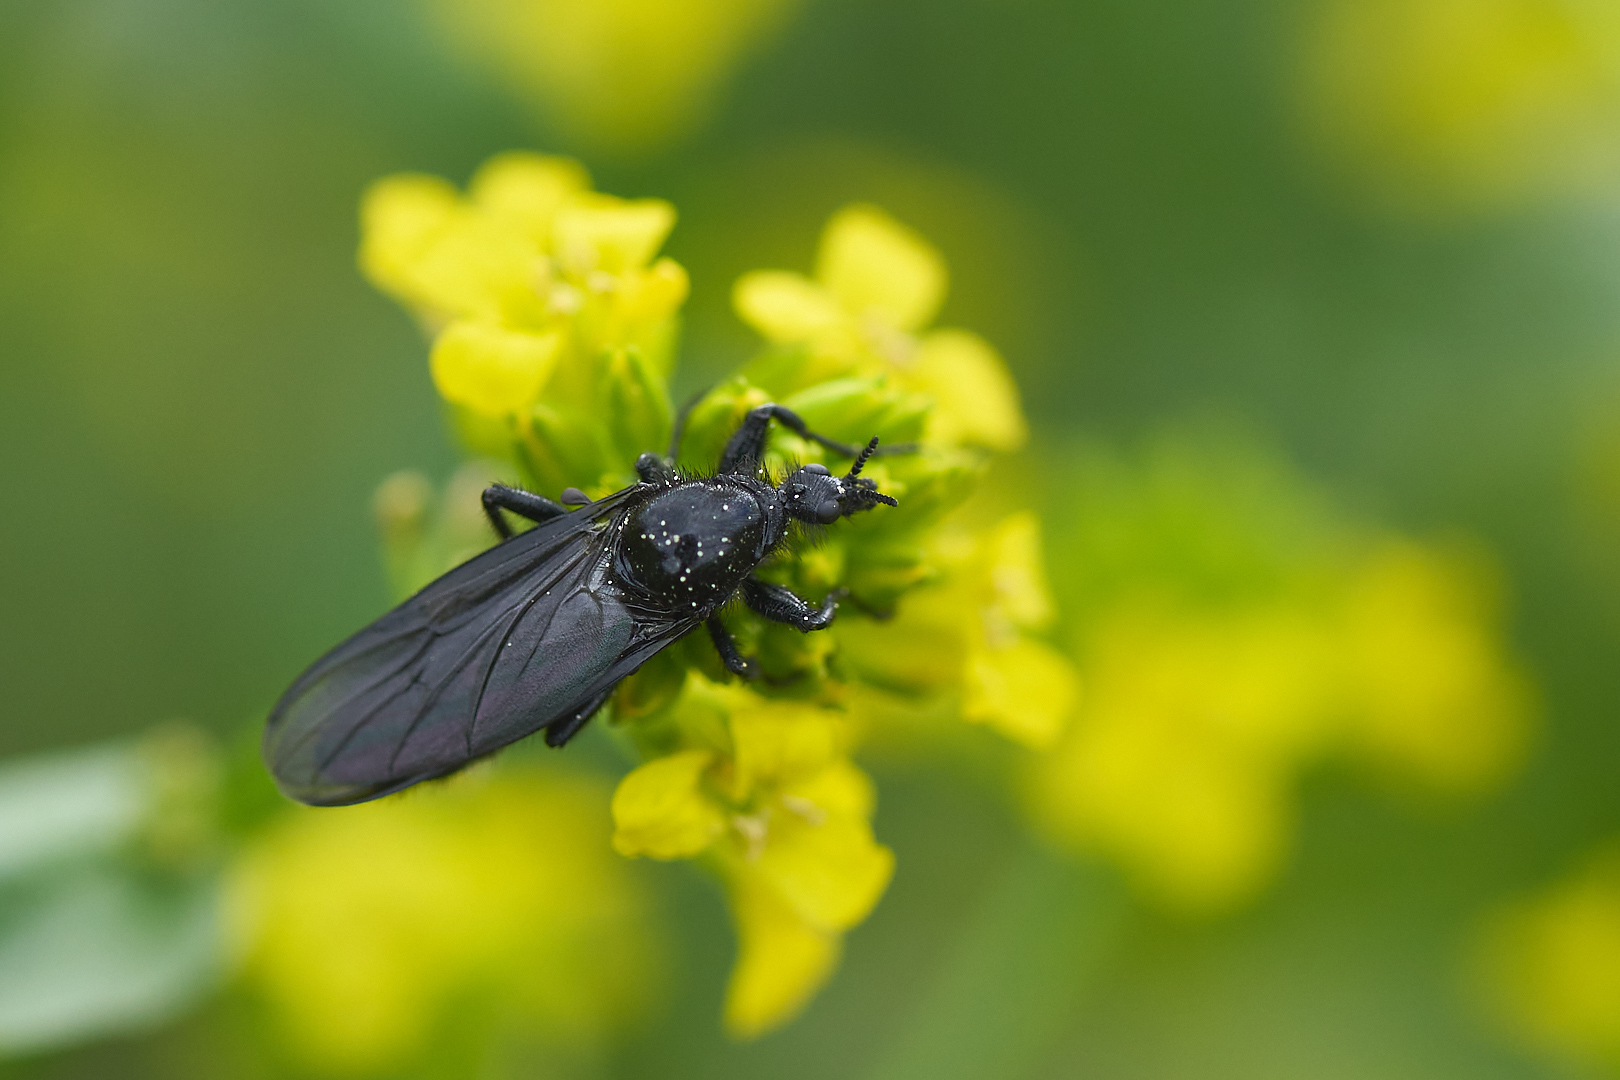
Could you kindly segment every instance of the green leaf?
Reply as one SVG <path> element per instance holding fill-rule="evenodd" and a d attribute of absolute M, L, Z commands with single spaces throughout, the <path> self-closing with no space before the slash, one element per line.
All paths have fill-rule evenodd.
<path fill-rule="evenodd" d="M 0 766 L 0 1055 L 31 1052 L 162 1020 L 190 1004 L 219 977 L 225 952 L 219 923 L 219 874 L 211 864 L 171 869 L 145 857 L 151 829 L 164 812 L 163 762 L 140 744 L 124 743 L 37 757 Z"/>

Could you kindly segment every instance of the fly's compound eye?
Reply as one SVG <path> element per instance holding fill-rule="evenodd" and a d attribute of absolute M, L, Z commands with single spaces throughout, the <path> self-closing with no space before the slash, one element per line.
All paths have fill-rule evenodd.
<path fill-rule="evenodd" d="M 816 463 L 803 465 L 803 471 L 807 473 L 818 475 L 830 475 L 830 470 L 824 465 Z"/>
<path fill-rule="evenodd" d="M 824 525 L 829 525 L 837 521 L 842 513 L 841 507 L 836 499 L 828 499 L 821 502 L 816 509 L 817 520 Z"/>

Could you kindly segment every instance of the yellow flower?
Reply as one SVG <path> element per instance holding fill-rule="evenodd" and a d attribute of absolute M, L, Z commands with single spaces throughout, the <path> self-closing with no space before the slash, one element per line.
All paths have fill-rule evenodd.
<path fill-rule="evenodd" d="M 1502 1014 L 1527 1042 L 1557 1055 L 1609 1069 L 1620 1066 L 1620 858 L 1612 849 L 1599 854 L 1572 876 L 1498 913 L 1490 925 L 1482 945 L 1482 971 L 1487 988 Z"/>
<path fill-rule="evenodd" d="M 849 762 L 837 759 L 816 772 L 782 784 L 774 802 L 764 804 L 752 817 L 736 820 L 736 840 L 718 853 L 723 877 L 728 883 L 740 945 L 739 958 L 728 987 L 724 1016 L 728 1030 L 738 1037 L 752 1037 L 792 1019 L 830 974 L 836 962 L 841 934 L 865 919 L 886 888 L 895 866 L 892 852 L 874 840 L 868 820 L 874 799 L 869 779 Z"/>
<path fill-rule="evenodd" d="M 1015 741 L 1034 748 L 1050 747 L 1060 735 L 1078 699 L 1078 680 L 1069 661 L 1050 646 L 1038 641 L 1020 638 L 1007 643 L 983 649 L 971 655 L 964 675 L 965 696 L 962 708 L 964 719 L 989 725 Z"/>
<path fill-rule="evenodd" d="M 1277 463 L 1232 445 L 1162 444 L 1140 469 L 1106 459 L 1085 461 L 1063 548 L 1073 647 L 1087 691 L 1072 725 L 1052 753 L 1029 764 L 1029 806 L 1039 824 L 1078 851 L 1103 854 L 1123 865 L 1141 891 L 1165 907 L 1194 916 L 1224 912 L 1250 899 L 1273 879 L 1290 845 L 1299 777 L 1311 765 L 1334 756 L 1353 757 L 1426 792 L 1475 794 L 1494 788 L 1520 761 L 1529 712 L 1528 687 L 1504 648 L 1487 575 L 1466 562 L 1410 540 L 1369 536 L 1334 517 L 1330 507 Z"/>
<path fill-rule="evenodd" d="M 1145 605 L 1121 610 L 1093 630 L 1084 660 L 1088 694 L 1069 738 L 1051 755 L 1033 764 L 1032 800 L 1038 817 L 1063 839 L 1082 849 L 1105 852 L 1125 864 L 1143 890 L 1168 907 L 1191 913 L 1218 912 L 1247 899 L 1272 876 L 1284 852 L 1292 814 L 1289 791 L 1294 763 L 1320 746 L 1331 732 L 1327 707 L 1332 690 L 1330 639 L 1298 612 L 1273 611 L 1210 619 Z"/>
<path fill-rule="evenodd" d="M 1353 737 L 1363 754 L 1389 771 L 1441 791 L 1468 792 L 1487 790 L 1499 783 L 1523 758 L 1531 703 L 1527 681 L 1501 654 L 1497 615 L 1489 601 L 1490 588 L 1479 580 L 1483 571 L 1410 542 L 1387 542 L 1369 555 L 1349 584 L 1340 643 Z"/>
<path fill-rule="evenodd" d="M 841 934 L 818 929 L 803 920 L 775 891 L 753 876 L 741 872 L 728 880 L 730 903 L 738 937 L 738 955 L 728 986 L 723 1017 L 726 1028 L 737 1038 L 751 1038 L 771 1030 L 797 1015 L 836 968 L 841 949 Z"/>
<path fill-rule="evenodd" d="M 962 718 L 991 727 L 1015 741 L 1034 748 L 1050 747 L 1059 737 L 1080 693 L 1072 663 L 1035 635 L 1050 626 L 1054 611 L 1040 552 L 1039 523 L 1032 513 L 1023 512 L 1011 515 L 980 537 L 958 532 L 939 543 L 942 580 L 905 596 L 893 620 L 840 619 L 834 630 L 847 663 L 865 679 L 881 687 L 916 695 L 946 690 L 960 695 Z"/>
<path fill-rule="evenodd" d="M 823 232 L 813 280 L 791 272 L 770 270 L 747 273 L 735 285 L 733 299 L 738 314 L 772 343 L 806 347 L 813 357 L 812 371 L 821 379 L 847 374 L 886 371 L 903 384 L 935 399 L 925 438 L 939 445 L 965 444 L 1003 451 L 1018 449 L 1028 435 L 1016 387 L 997 352 L 982 339 L 962 329 L 924 332 L 939 310 L 947 287 L 947 271 L 941 255 L 923 239 L 873 206 L 855 205 L 836 213 Z"/>
<path fill-rule="evenodd" d="M 752 1036 L 791 1018 L 833 969 L 841 933 L 863 920 L 885 890 L 893 869 L 893 853 L 875 841 L 869 824 L 874 798 L 870 782 L 846 757 L 849 746 L 848 722 L 833 710 L 810 704 L 767 700 L 745 688 L 713 685 L 694 673 L 688 680 L 686 709 L 703 714 L 720 708 L 731 745 L 727 753 L 696 747 L 654 758 L 626 775 L 613 799 L 614 846 L 623 854 L 669 859 L 703 856 L 717 869 L 729 892 L 742 948 L 725 1005 L 727 1027 L 739 1036 Z"/>
<path fill-rule="evenodd" d="M 435 387 L 446 400 L 488 415 L 515 413 L 537 400 L 554 367 L 561 343 L 558 333 L 536 334 L 506 329 L 496 324 L 466 320 L 452 323 L 438 339 L 429 360 Z"/>
<path fill-rule="evenodd" d="M 477 173 L 464 198 L 448 182 L 432 176 L 401 174 L 376 181 L 365 194 L 361 210 L 361 266 L 373 283 L 437 324 L 459 317 L 539 326 L 548 298 L 537 291 L 543 256 L 548 252 L 552 219 L 567 200 L 589 189 L 589 180 L 581 166 L 566 159 L 510 152 L 492 159 Z"/>
<path fill-rule="evenodd" d="M 431 362 L 435 385 L 446 400 L 484 418 L 523 417 L 544 396 L 557 403 L 589 408 L 590 372 L 605 349 L 634 348 L 667 375 L 672 317 L 688 291 L 684 271 L 670 260 L 654 258 L 674 223 L 674 209 L 660 200 L 625 201 L 591 191 L 583 168 L 567 159 L 511 152 L 494 158 L 479 170 L 463 197 L 441 179 L 414 175 L 392 176 L 373 185 L 363 201 L 361 265 L 373 282 L 415 310 L 436 336 Z"/>
<path fill-rule="evenodd" d="M 634 770 L 621 781 L 611 802 L 615 828 L 613 847 L 622 855 L 671 859 L 695 856 L 708 848 L 725 827 L 725 813 L 702 791 L 702 776 L 716 756 L 707 750 L 690 750 L 651 760 Z"/>
<path fill-rule="evenodd" d="M 1528 701 L 1522 678 L 1505 658 L 1492 621 L 1481 616 L 1477 596 L 1433 554 L 1407 542 L 1376 550 L 1344 580 L 1341 596 L 1244 604 L 1227 612 L 1169 607 L 1151 582 L 1090 622 L 1081 655 L 1088 692 L 1072 731 L 1053 754 L 1033 765 L 1032 804 L 1038 819 L 1077 848 L 1106 852 L 1129 868 L 1143 890 L 1168 907 L 1193 914 L 1223 912 L 1249 899 L 1273 877 L 1287 847 L 1296 777 L 1308 764 L 1336 752 L 1353 753 L 1423 789 L 1476 793 L 1496 785 L 1522 758 Z"/>
<path fill-rule="evenodd" d="M 608 855 L 598 817 L 602 794 L 595 785 L 550 769 L 506 768 L 497 778 L 475 776 L 413 795 L 336 811 L 302 810 L 289 814 L 252 844 L 236 870 L 233 909 L 248 955 L 244 976 L 278 1016 L 292 1050 L 313 1068 L 339 1075 L 371 1074 L 407 1063 L 456 1024 L 459 1039 L 472 1015 L 484 1036 L 514 1036 L 584 1047 L 639 1013 L 654 968 L 644 909 L 623 867 Z M 471 1014 L 456 1008 L 469 999 L 479 1003 Z"/>

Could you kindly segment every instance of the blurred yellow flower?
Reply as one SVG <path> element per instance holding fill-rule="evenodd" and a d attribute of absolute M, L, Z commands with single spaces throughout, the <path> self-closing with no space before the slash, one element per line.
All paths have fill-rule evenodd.
<path fill-rule="evenodd" d="M 313 1069 L 337 1075 L 371 1074 L 414 1060 L 441 1041 L 467 1039 L 469 1023 L 486 1039 L 514 1036 L 586 1049 L 642 1012 L 657 966 L 645 908 L 625 868 L 608 853 L 600 810 L 605 795 L 595 783 L 552 769 L 508 765 L 497 776 L 475 775 L 404 797 L 338 810 L 301 810 L 289 813 L 250 845 L 237 868 L 232 907 L 247 953 L 245 978 L 279 1018 L 290 1049 Z"/>
<path fill-rule="evenodd" d="M 1610 1071 L 1620 1067 L 1620 855 L 1611 849 L 1600 853 L 1570 877 L 1498 913 L 1489 924 L 1481 948 L 1481 966 L 1486 991 L 1507 1021 L 1527 1042 L 1555 1055 Z"/>
<path fill-rule="evenodd" d="M 1338 641 L 1353 742 L 1357 751 L 1388 771 L 1426 787 L 1461 793 L 1490 790 L 1522 759 L 1531 705 L 1531 690 L 1518 669 L 1504 662 L 1489 568 L 1445 556 L 1409 541 L 1389 541 L 1370 553 L 1348 584 Z"/>
<path fill-rule="evenodd" d="M 847 758 L 851 740 L 848 720 L 836 710 L 812 704 L 769 700 L 743 687 L 715 685 L 694 672 L 670 713 L 678 726 L 684 716 L 723 717 L 725 750 L 691 748 L 653 758 L 624 777 L 613 799 L 614 847 L 623 854 L 669 859 L 704 856 L 727 885 L 741 946 L 724 1010 L 728 1030 L 748 1038 L 791 1019 L 832 971 L 841 933 L 863 920 L 881 896 L 893 871 L 893 853 L 875 841 L 869 823 L 875 799 L 869 780 Z M 680 737 L 701 742 L 713 735 L 688 726 Z"/>
<path fill-rule="evenodd" d="M 656 150 L 687 134 L 705 120 L 732 68 L 793 15 L 798 0 L 684 0 L 680 3 L 660 3 L 655 0 L 595 0 L 587 4 L 562 0 L 430 0 L 438 16 L 474 56 L 489 63 L 516 90 L 567 131 L 573 140 L 620 152 Z"/>
<path fill-rule="evenodd" d="M 940 580 L 907 595 L 894 618 L 885 622 L 854 618 L 835 623 L 834 630 L 846 663 L 864 679 L 880 687 L 910 694 L 954 693 L 959 696 L 962 718 L 987 725 L 1017 742 L 1038 749 L 1057 741 L 1079 697 L 1079 682 L 1070 661 L 1036 635 L 1049 627 L 1055 614 L 1040 551 L 1039 522 L 1032 513 L 1020 511 L 981 535 L 958 531 L 942 537 L 936 561 Z"/>
<path fill-rule="evenodd" d="M 1272 875 L 1284 854 L 1291 815 L 1291 774 L 1300 760 L 1320 747 L 1327 734 L 1332 646 L 1324 629 L 1300 613 L 1262 609 L 1224 617 L 1160 609 L 1147 597 L 1123 607 L 1092 628 L 1082 659 L 1088 691 L 1072 734 L 1053 755 L 1036 764 L 1032 796 L 1038 815 L 1064 839 L 1086 850 L 1101 850 L 1124 863 L 1151 896 L 1178 911 L 1216 911 L 1246 898 Z"/>
<path fill-rule="evenodd" d="M 738 314 L 772 343 L 808 349 L 817 381 L 845 375 L 887 372 L 905 386 L 933 398 L 926 439 L 936 445 L 972 445 L 1000 451 L 1017 449 L 1028 436 L 1017 389 L 1000 356 L 985 340 L 964 330 L 925 330 L 937 314 L 946 293 L 947 271 L 941 255 L 925 240 L 875 207 L 855 205 L 836 213 L 822 233 L 814 280 L 787 271 L 769 270 L 747 273 L 734 285 L 733 300 Z"/>
<path fill-rule="evenodd" d="M 1432 210 L 1494 208 L 1545 191 L 1613 181 L 1620 158 L 1620 12 L 1614 5 L 1573 0 L 1326 0 L 1306 47 L 1303 103 L 1311 126 L 1344 167 L 1393 204 Z"/>
<path fill-rule="evenodd" d="M 1029 804 L 1038 822 L 1065 844 L 1121 862 L 1142 891 L 1166 907 L 1189 914 L 1220 913 L 1249 899 L 1275 877 L 1293 832 L 1295 790 L 1302 771 L 1332 755 L 1351 757 L 1423 791 L 1460 794 L 1490 791 L 1522 760 L 1531 704 L 1528 685 L 1504 649 L 1487 563 L 1397 538 L 1370 541 L 1278 465 L 1251 451 L 1192 442 L 1162 447 L 1143 469 L 1096 457 L 1083 466 L 1075 516 L 1065 537 L 1068 613 L 1086 692 L 1071 729 L 1053 753 L 1030 764 Z"/>

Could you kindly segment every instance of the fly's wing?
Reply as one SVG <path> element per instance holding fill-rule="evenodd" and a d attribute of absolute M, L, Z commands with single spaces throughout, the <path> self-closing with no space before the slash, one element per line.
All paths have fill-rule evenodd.
<path fill-rule="evenodd" d="M 454 569 L 317 661 L 281 698 L 268 720 L 263 742 L 264 757 L 283 792 L 307 804 L 336 805 L 365 801 L 455 770 L 543 727 L 569 724 L 657 651 L 691 628 L 690 622 L 641 611 L 606 576 L 612 528 L 598 525 L 600 518 L 632 504 L 639 489 L 630 488 L 579 511 L 539 525 Z"/>

